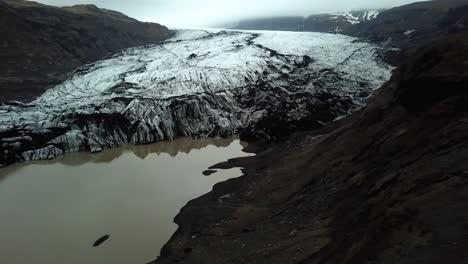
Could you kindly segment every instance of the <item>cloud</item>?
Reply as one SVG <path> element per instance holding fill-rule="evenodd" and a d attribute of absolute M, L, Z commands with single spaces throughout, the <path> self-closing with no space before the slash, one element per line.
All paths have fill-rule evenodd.
<path fill-rule="evenodd" d="M 244 18 L 275 16 L 282 16 L 297 15 L 304 16 L 312 14 L 343 11 L 348 11 L 353 9 L 368 8 L 385 8 L 397 6 L 415 1 L 413 0 L 300 0 L 134 0 L 130 1 L 126 0 L 35 0 L 38 2 L 59 6 L 79 4 L 94 4 L 100 7 L 116 10 L 143 21 L 148 21 L 161 23 L 169 26 L 184 27 L 192 27 L 207 26 L 220 22 L 233 21 Z"/>

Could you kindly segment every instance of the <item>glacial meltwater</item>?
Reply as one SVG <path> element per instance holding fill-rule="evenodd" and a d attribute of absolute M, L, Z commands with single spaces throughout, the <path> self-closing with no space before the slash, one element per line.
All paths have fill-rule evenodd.
<path fill-rule="evenodd" d="M 241 142 L 236 139 L 206 139 L 202 140 L 180 139 L 173 142 L 164 142 L 150 145 L 121 147 L 95 154 L 87 153 L 73 153 L 62 156 L 54 160 L 25 163 L 0 169 L 0 263 L 11 264 L 33 263 L 38 264 L 144 264 L 156 259 L 161 248 L 175 231 L 177 227 L 173 222 L 174 217 L 187 202 L 210 191 L 214 184 L 241 175 L 240 169 L 221 170 L 210 176 L 205 176 L 201 173 L 210 166 L 231 158 L 250 155 L 243 152 Z M 93 247 L 94 242 L 107 234 L 110 238 L 97 247 Z"/>

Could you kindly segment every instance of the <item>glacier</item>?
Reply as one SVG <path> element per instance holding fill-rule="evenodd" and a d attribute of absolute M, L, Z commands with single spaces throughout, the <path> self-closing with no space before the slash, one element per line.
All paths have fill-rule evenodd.
<path fill-rule="evenodd" d="M 381 60 L 381 48 L 345 35 L 303 32 L 243 31 L 213 30 L 178 30 L 174 37 L 160 44 L 127 49 L 105 59 L 84 66 L 69 74 L 69 78 L 30 103 L 10 102 L 0 105 L 0 167 L 18 162 L 43 159 L 50 159 L 68 152 L 79 151 L 96 152 L 124 144 L 145 144 L 182 137 L 192 137 L 196 138 L 240 135 L 246 139 L 272 141 L 277 140 L 297 129 L 319 127 L 365 106 L 367 98 L 378 88 L 390 78 L 392 68 Z"/>

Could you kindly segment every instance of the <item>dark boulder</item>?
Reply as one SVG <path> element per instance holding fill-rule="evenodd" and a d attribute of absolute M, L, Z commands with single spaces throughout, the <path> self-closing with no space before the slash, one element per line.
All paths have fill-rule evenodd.
<path fill-rule="evenodd" d="M 209 169 L 211 170 L 206 170 L 202 172 L 203 175 L 208 176 L 209 176 L 217 172 L 218 171 L 214 170 Z"/>
<path fill-rule="evenodd" d="M 99 246 L 109 239 L 110 237 L 109 235 L 105 235 L 103 236 L 94 242 L 93 247 L 97 247 Z"/>

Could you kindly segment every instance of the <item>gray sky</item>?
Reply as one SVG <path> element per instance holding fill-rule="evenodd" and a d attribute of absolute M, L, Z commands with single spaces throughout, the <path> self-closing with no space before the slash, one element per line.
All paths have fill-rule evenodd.
<path fill-rule="evenodd" d="M 414 2 L 417 0 L 130 0 L 35 0 L 38 2 L 59 6 L 79 4 L 94 4 L 98 6 L 119 11 L 137 19 L 144 21 L 156 22 L 173 27 L 188 27 L 207 26 L 214 23 L 232 21 L 243 18 L 269 16 L 296 15 L 305 16 L 311 14 L 342 11 L 348 11 L 353 9 L 366 8 L 377 8 L 397 6 L 408 3 Z"/>

